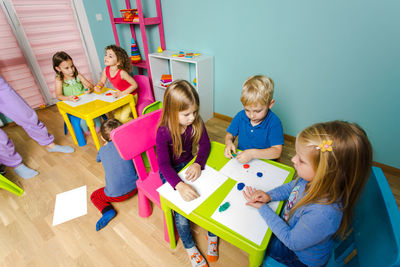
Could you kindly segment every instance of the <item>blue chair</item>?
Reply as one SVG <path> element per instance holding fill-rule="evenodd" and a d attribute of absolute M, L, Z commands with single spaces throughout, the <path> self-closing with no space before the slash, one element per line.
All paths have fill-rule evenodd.
<path fill-rule="evenodd" d="M 80 146 L 84 146 L 86 145 L 86 141 L 82 130 L 80 126 L 80 123 L 81 119 L 72 115 L 68 114 L 67 114 L 73 128 L 78 142 L 79 147 Z M 64 134 L 66 134 L 68 133 L 68 129 L 64 121 Z"/>
<path fill-rule="evenodd" d="M 67 114 L 75 133 L 78 143 L 79 146 L 84 146 L 86 145 L 86 141 L 82 130 L 80 124 L 81 119 L 72 115 L 68 114 Z M 68 129 L 64 121 L 64 133 L 65 135 L 68 133 Z M 104 113 L 101 117 L 105 120 L 107 119 L 107 117 Z"/>
<path fill-rule="evenodd" d="M 362 194 L 355 207 L 352 226 L 347 237 L 343 240 L 338 240 L 331 255 L 326 267 L 347 266 L 361 266 L 365 267 L 386 266 L 400 266 L 400 212 L 390 188 L 381 169 L 373 166 L 370 177 Z M 268 256 L 262 266 L 273 266 L 277 267 L 284 266 Z"/>

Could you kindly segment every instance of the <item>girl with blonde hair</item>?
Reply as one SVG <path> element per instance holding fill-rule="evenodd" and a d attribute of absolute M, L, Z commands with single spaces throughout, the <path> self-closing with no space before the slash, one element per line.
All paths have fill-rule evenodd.
<path fill-rule="evenodd" d="M 267 254 L 278 261 L 289 266 L 321 266 L 326 263 L 332 250 L 334 237 L 343 237 L 351 224 L 352 210 L 366 183 L 372 166 L 372 150 L 371 145 L 364 130 L 356 124 L 340 121 L 334 121 L 323 123 L 317 123 L 303 130 L 296 138 L 296 155 L 291 159 L 299 177 L 296 180 L 267 192 L 247 187 L 243 193 L 248 205 L 258 208 L 260 214 L 265 220 L 275 236 L 270 243 Z M 267 204 L 271 201 L 280 201 L 287 200 L 281 219 Z"/>
<path fill-rule="evenodd" d="M 210 141 L 204 124 L 199 114 L 199 97 L 196 91 L 189 82 L 182 80 L 177 80 L 168 86 L 164 95 L 162 115 L 156 137 L 156 146 L 161 179 L 165 184 L 166 180 L 173 188 L 177 190 L 185 201 L 190 201 L 200 196 L 192 186 L 182 181 L 177 173 L 184 168 L 193 158 L 195 153 L 197 156 L 195 160 L 185 171 L 186 177 L 189 181 L 195 181 L 200 175 L 205 166 L 210 150 Z M 193 266 L 207 266 L 207 263 L 196 247 L 191 234 L 190 223 L 188 219 L 176 212 L 175 213 L 175 225 Z M 216 261 L 218 257 L 217 244 L 218 240 L 216 236 L 209 232 L 208 235 L 208 250 L 207 257 L 208 261 Z"/>

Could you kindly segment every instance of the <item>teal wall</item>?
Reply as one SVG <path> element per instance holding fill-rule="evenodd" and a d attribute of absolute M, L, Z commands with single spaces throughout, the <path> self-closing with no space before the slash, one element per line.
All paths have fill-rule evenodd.
<path fill-rule="evenodd" d="M 242 83 L 249 76 L 255 74 L 264 74 L 270 76 L 276 83 L 275 98 L 277 102 L 273 109 L 282 120 L 285 134 L 294 136 L 304 128 L 315 122 L 340 119 L 359 123 L 367 132 L 374 148 L 374 160 L 400 169 L 399 153 L 400 121 L 396 114 L 400 113 L 398 102 L 400 98 L 400 33 L 399 20 L 400 0 L 372 0 L 334 1 L 320 0 L 286 1 L 255 0 L 246 2 L 235 0 L 204 0 L 200 1 L 164 0 L 162 4 L 167 49 L 188 51 L 204 53 L 215 57 L 215 93 L 214 108 L 215 112 L 232 117 L 242 108 L 239 98 Z M 114 42 L 105 1 L 84 0 L 87 14 L 98 51 L 103 51 L 104 45 Z M 150 32 L 153 49 L 159 45 L 158 32 L 151 28 Z M 148 2 L 154 1 L 148 0 L 145 7 L 146 15 L 155 15 L 154 8 Z M 124 47 L 129 48 L 129 32 L 126 26 L 122 34 L 128 39 Z M 98 23 L 95 19 L 96 12 L 103 14 L 103 21 Z M 99 55 L 102 63 L 103 54 Z M 119 13 L 117 7 L 114 13 Z"/>

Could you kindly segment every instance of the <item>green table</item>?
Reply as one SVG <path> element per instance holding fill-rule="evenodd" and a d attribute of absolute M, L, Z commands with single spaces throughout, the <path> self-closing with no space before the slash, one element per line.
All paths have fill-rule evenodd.
<path fill-rule="evenodd" d="M 160 196 L 161 207 L 164 212 L 167 225 L 171 248 L 175 250 L 176 244 L 174 229 L 172 210 L 176 211 L 200 226 L 221 238 L 245 251 L 249 254 L 249 266 L 260 266 L 262 262 L 264 255 L 272 233 L 269 228 L 266 233 L 260 246 L 258 245 L 211 218 L 211 217 L 214 212 L 236 184 L 235 180 L 230 178 L 205 201 L 191 213 L 188 216 L 172 203 L 161 195 Z M 212 142 L 210 154 L 206 164 L 218 171 L 230 160 L 224 157 L 224 145 L 216 142 Z M 290 172 L 284 182 L 287 183 L 291 181 L 295 172 L 293 168 L 275 161 L 265 160 L 267 162 Z M 278 206 L 276 213 L 279 214 L 283 205 L 283 200 Z"/>

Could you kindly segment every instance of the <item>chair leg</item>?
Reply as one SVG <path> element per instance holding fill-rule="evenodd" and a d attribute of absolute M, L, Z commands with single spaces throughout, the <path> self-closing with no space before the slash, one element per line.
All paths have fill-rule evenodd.
<path fill-rule="evenodd" d="M 138 190 L 138 198 L 139 212 L 139 216 L 144 217 L 149 217 L 152 213 L 152 208 L 149 200 L 141 190 Z"/>
<path fill-rule="evenodd" d="M 84 146 L 86 145 L 86 141 L 82 130 L 80 124 L 81 119 L 76 117 L 69 114 L 68 114 L 71 123 L 75 133 L 78 143 L 79 146 Z"/>
<path fill-rule="evenodd" d="M 65 122 L 64 123 L 64 134 L 65 136 L 68 132 L 68 129 Z"/>
<path fill-rule="evenodd" d="M 22 189 L 18 186 L 7 179 L 7 178 L 0 174 L 0 188 L 2 188 L 12 193 L 13 193 L 18 196 L 21 196 L 24 191 L 23 189 Z"/>

